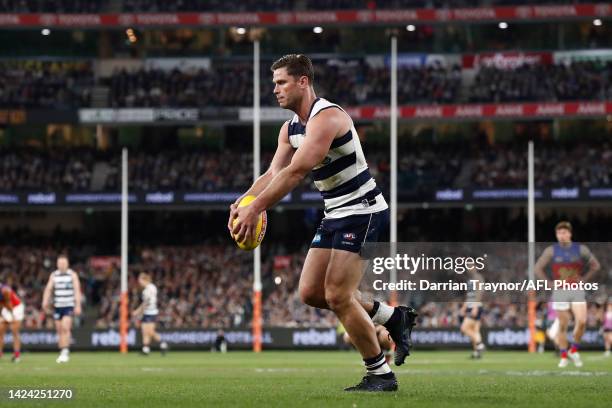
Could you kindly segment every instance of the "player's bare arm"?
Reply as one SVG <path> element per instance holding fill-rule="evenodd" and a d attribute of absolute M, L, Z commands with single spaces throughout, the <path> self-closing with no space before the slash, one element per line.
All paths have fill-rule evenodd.
<path fill-rule="evenodd" d="M 144 299 L 137 308 L 132 311 L 132 315 L 135 316 L 141 316 L 143 313 L 146 306 L 146 302 Z"/>
<path fill-rule="evenodd" d="M 75 295 L 75 306 L 74 311 L 75 315 L 79 316 L 81 313 L 81 293 L 80 280 L 78 274 L 78 273 L 73 271 L 72 275 L 74 291 Z"/>
<path fill-rule="evenodd" d="M 550 246 L 545 249 L 540 257 L 537 261 L 534 267 L 534 271 L 537 278 L 543 280 L 548 280 L 548 277 L 546 275 L 545 269 L 553 258 L 553 248 Z"/>
<path fill-rule="evenodd" d="M 51 275 L 43 293 L 42 305 L 42 309 L 46 312 L 50 311 L 49 305 L 49 301 L 51 293 L 53 289 L 53 280 L 52 275 Z"/>
<path fill-rule="evenodd" d="M 257 223 L 257 216 L 263 211 L 271 207 L 296 187 L 305 176 L 318 164 L 324 160 L 333 140 L 339 135 L 345 133 L 351 127 L 347 115 L 337 109 L 327 109 L 312 118 L 308 123 L 304 140 L 293 156 L 289 165 L 276 174 L 269 184 L 250 205 L 236 209 L 237 222 L 232 231 L 238 242 L 242 241 L 247 237 L 253 238 Z"/>
<path fill-rule="evenodd" d="M 248 195 L 259 195 L 269 184 L 274 177 L 284 168 L 290 163 L 294 152 L 288 141 L 288 122 L 285 122 L 279 132 L 277 148 L 270 165 L 266 172 L 261 175 L 246 192 L 239 197 L 235 202 L 230 205 L 230 213 L 228 221 L 228 229 L 231 233 L 233 220 L 236 216 L 236 209 L 242 198 Z"/>
<path fill-rule="evenodd" d="M 134 316 L 138 316 L 141 315 L 144 309 L 144 302 L 140 304 L 140 306 L 133 310 L 131 314 Z"/>
<path fill-rule="evenodd" d="M 581 245 L 580 250 L 581 250 L 581 254 L 587 261 L 589 268 L 583 279 L 584 282 L 588 282 L 593 281 L 598 272 L 601 268 L 601 265 L 597 259 L 594 255 L 586 245 Z"/>
<path fill-rule="evenodd" d="M 11 302 L 10 300 L 11 290 L 6 287 L 2 289 L 3 300 L 3 304 L 0 304 L 0 309 L 3 307 L 7 309 L 12 312 L 13 307 Z"/>

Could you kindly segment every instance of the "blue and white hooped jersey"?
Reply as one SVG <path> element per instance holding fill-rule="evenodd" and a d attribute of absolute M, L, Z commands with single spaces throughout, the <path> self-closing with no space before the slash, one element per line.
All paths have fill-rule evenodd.
<path fill-rule="evenodd" d="M 325 201 L 325 218 L 340 218 L 352 215 L 370 214 L 387 209 L 388 205 L 370 173 L 364 156 L 357 132 L 351 118 L 351 129 L 344 135 L 334 140 L 331 145 L 325 159 L 312 169 L 312 175 L 315 185 Z M 296 113 L 288 125 L 289 142 L 294 149 L 298 148 L 305 137 L 307 124 L 303 126 Z M 310 119 L 326 108 L 337 108 L 346 113 L 341 107 L 322 98 L 317 98 L 314 102 L 308 117 Z"/>
<path fill-rule="evenodd" d="M 142 293 L 143 311 L 143 315 L 158 315 L 157 300 L 157 292 L 158 294 L 157 288 L 153 283 L 149 283 L 144 289 Z"/>
<path fill-rule="evenodd" d="M 75 307 L 75 289 L 73 283 L 73 271 L 69 268 L 66 272 L 62 272 L 59 270 L 54 271 L 51 275 L 53 280 L 53 300 L 55 308 Z"/>

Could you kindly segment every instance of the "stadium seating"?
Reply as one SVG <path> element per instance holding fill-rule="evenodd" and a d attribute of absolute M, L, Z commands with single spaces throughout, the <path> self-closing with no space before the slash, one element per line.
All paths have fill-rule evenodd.
<path fill-rule="evenodd" d="M 176 12 L 199 11 L 237 12 L 260 11 L 314 10 L 371 9 L 417 8 L 436 7 L 475 7 L 487 5 L 498 5 L 496 6 L 531 4 L 567 4 L 588 2 L 585 0 L 461 0 L 457 1 L 439 0 L 308 0 L 301 1 L 295 0 L 251 0 L 241 1 L 239 5 L 219 0 L 200 1 L 196 0 L 180 0 L 173 2 L 158 0 L 122 0 L 117 3 L 123 12 Z M 107 0 L 0 0 L 0 12 L 21 13 L 34 13 L 39 12 L 50 13 L 94 13 L 108 11 L 115 3 Z"/>
<path fill-rule="evenodd" d="M 0 107 L 19 108 L 41 108 L 64 109 L 90 105 L 91 90 L 95 84 L 91 63 L 78 61 L 1 61 L 0 66 Z"/>
<path fill-rule="evenodd" d="M 77 61 L 51 62 L 5 61 L 0 63 L 0 107 L 19 108 L 31 108 L 42 107 L 60 109 L 91 107 L 94 87 L 108 87 L 108 99 L 97 103 L 110 107 L 219 107 L 248 106 L 252 104 L 252 65 L 237 61 L 214 64 L 210 69 L 186 70 L 139 69 L 135 70 L 117 69 L 108 77 L 96 77 L 91 63 Z M 445 66 L 438 62 L 423 66 L 400 66 L 398 73 L 398 103 L 403 104 L 530 101 L 604 100 L 612 98 L 612 62 L 585 62 L 523 65 L 506 69 L 484 66 L 477 69 L 473 78 L 457 65 Z M 388 68 L 373 66 L 360 59 L 336 63 L 318 63 L 315 69 L 316 89 L 322 97 L 328 97 L 345 106 L 382 105 L 388 103 L 390 77 Z M 261 103 L 265 106 L 275 106 L 269 79 L 269 72 L 266 64 L 262 70 L 262 86 Z"/>
<path fill-rule="evenodd" d="M 251 255 L 225 243 L 207 243 L 180 246 L 163 244 L 153 245 L 134 245 L 130 259 L 130 308 L 134 308 L 140 303 L 140 291 L 137 286 L 136 278 L 139 272 L 149 272 L 158 287 L 160 309 L 159 322 L 161 327 L 180 328 L 244 327 L 250 325 L 252 284 Z M 97 328 L 118 328 L 119 264 L 104 268 L 96 268 L 87 261 L 95 252 L 95 245 L 89 245 L 78 235 L 56 232 L 53 236 L 43 237 L 30 232 L 5 229 L 2 236 L 6 237 L 0 245 L 0 281 L 10 284 L 26 302 L 26 328 L 53 327 L 51 316 L 42 316 L 40 308 L 42 292 L 59 251 L 69 249 L 73 259 L 72 267 L 81 277 L 84 302 L 88 309 L 96 312 L 89 316 Z M 294 252 L 285 252 L 276 244 L 266 245 L 262 258 L 263 306 L 264 321 L 270 326 L 307 327 L 320 326 L 333 327 L 338 323 L 332 313 L 305 306 L 300 299 L 297 291 L 300 274 L 307 248 Z M 474 224 L 469 214 L 450 211 L 445 215 L 408 211 L 400 213 L 398 229 L 406 234 L 413 229 L 423 232 L 418 238 L 423 241 L 437 240 L 435 234 L 427 225 L 446 225 L 446 239 L 452 240 L 460 228 L 459 236 L 466 240 L 517 241 L 524 235 L 524 215 L 499 217 L 488 224 Z M 488 299 L 484 321 L 486 326 L 521 327 L 527 325 L 525 305 L 507 303 L 501 299 Z M 422 320 L 419 327 L 457 327 L 459 323 L 459 309 L 461 298 L 456 301 L 417 304 Z M 584 242 L 597 241 L 612 227 L 612 218 L 604 213 L 590 212 L 584 220 L 576 220 L 573 224 Z M 539 237 L 550 236 L 550 228 L 560 217 L 560 213 L 552 212 L 543 218 L 538 218 L 536 228 Z M 612 253 L 597 254 L 603 265 L 612 262 Z M 597 314 L 590 314 L 589 326 L 595 326 Z M 276 255 L 284 255 L 286 262 L 275 262 Z M 506 268 L 513 274 L 508 280 L 517 279 L 513 268 Z M 157 240 L 166 241 L 174 238 L 159 236 Z"/>
<path fill-rule="evenodd" d="M 454 145 L 441 145 L 412 146 L 399 154 L 399 187 L 406 192 L 427 192 L 451 187 L 474 188 L 526 187 L 526 151 L 521 145 L 505 144 L 459 149 Z M 61 149 L 42 151 L 38 149 L 26 148 L 0 151 L 0 192 L 34 191 L 118 191 L 120 187 L 120 154 L 112 151 L 101 152 L 91 148 Z M 163 152 L 136 152 L 130 157 L 129 166 L 130 189 L 134 191 L 150 191 L 163 190 L 208 192 L 245 190 L 250 184 L 252 155 L 248 153 L 198 150 L 167 150 Z M 599 144 L 576 142 L 565 145 L 555 144 L 538 146 L 535 185 L 540 188 L 575 187 L 591 188 L 612 186 L 612 146 L 608 143 Z M 369 156 L 371 172 L 386 192 L 389 180 L 388 152 L 372 151 Z M 262 168 L 266 169 L 272 158 L 272 152 L 264 152 L 262 159 Z M 314 190 L 311 179 L 307 177 L 303 188 Z M 93 185 L 93 179 L 104 180 L 97 186 Z"/>
<path fill-rule="evenodd" d="M 11 13 L 97 13 L 103 10 L 104 3 L 109 3 L 103 0 L 0 0 L 0 13 L 10 12 Z"/>

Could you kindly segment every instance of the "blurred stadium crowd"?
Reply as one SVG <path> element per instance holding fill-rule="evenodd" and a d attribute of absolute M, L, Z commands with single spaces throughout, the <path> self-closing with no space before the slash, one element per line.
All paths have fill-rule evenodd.
<path fill-rule="evenodd" d="M 95 79 L 92 63 L 77 61 L 1 61 L 0 66 L 0 107 L 45 108 L 75 108 L 91 106 L 94 87 L 108 87 L 108 98 L 103 105 L 111 107 L 173 107 L 248 106 L 252 104 L 252 65 L 244 62 L 216 63 L 208 69 L 165 70 L 152 68 L 143 68 L 135 70 L 115 69 L 111 76 Z M 438 61 L 425 66 L 400 66 L 398 73 L 398 100 L 399 104 L 424 103 L 601 100 L 612 99 L 612 60 L 548 64 L 526 64 L 502 69 L 494 66 L 480 66 L 473 77 L 466 75 L 458 65 L 446 66 Z M 388 67 L 378 67 L 359 59 L 355 60 L 315 65 L 316 89 L 322 97 L 331 97 L 335 102 L 348 106 L 388 104 L 390 76 Z M 266 65 L 262 70 L 262 105 L 275 106 L 268 69 Z"/>
<path fill-rule="evenodd" d="M 0 107 L 18 106 L 24 108 L 51 108 L 68 109 L 77 106 L 86 106 L 90 105 L 91 90 L 95 83 L 91 64 L 86 62 L 73 62 L 11 61 L 1 61 L 0 66 Z"/>
<path fill-rule="evenodd" d="M 253 97 L 250 35 L 232 37 L 232 28 L 213 30 L 174 28 L 138 31 L 138 46 L 125 39 L 124 31 L 60 30 L 47 42 L 39 41 L 39 28 L 24 36 L 22 27 L 2 38 L 7 46 L 0 64 L 0 108 L 19 109 L 73 110 L 78 108 L 183 107 L 197 108 L 251 106 Z M 609 30 L 589 21 L 581 25 L 543 22 L 542 37 L 525 46 L 526 29 L 501 30 L 494 24 L 421 26 L 404 30 L 399 69 L 398 104 L 485 103 L 498 102 L 612 100 L 612 60 L 599 59 L 564 61 L 511 64 L 505 67 L 484 63 L 468 68 L 460 60 L 469 53 L 482 51 L 595 49 L 609 47 Z M 252 285 L 251 254 L 237 250 L 230 241 L 201 243 L 203 232 L 186 223 L 189 234 L 176 233 L 172 220 L 162 227 L 150 225 L 150 239 L 171 238 L 172 243 L 143 241 L 130 247 L 130 310 L 141 302 L 136 277 L 140 271 L 150 273 L 159 290 L 160 326 L 166 328 L 192 327 L 221 328 L 250 326 Z M 52 237 L 41 237 L 8 221 L 0 236 L 0 281 L 15 288 L 26 304 L 25 328 L 53 328 L 53 320 L 40 309 L 42 293 L 59 251 L 69 250 L 74 269 L 81 275 L 85 313 L 81 319 L 98 328 L 118 328 L 119 283 L 118 262 L 112 260 L 105 266 L 93 266 L 89 260 L 115 244 L 118 234 L 106 238 L 91 217 L 73 231 L 56 231 Z M 315 79 L 317 94 L 345 106 L 389 105 L 389 64 L 380 53 L 386 52 L 387 34 L 381 25 L 371 40 L 355 41 L 363 27 L 348 28 L 329 27 L 322 36 L 314 36 L 311 27 L 282 27 L 268 30 L 263 45 L 266 58 L 288 49 L 316 50 Z M 524 139 L 508 142 L 400 145 L 398 183 L 401 193 L 424 192 L 447 188 L 525 188 L 527 164 Z M 589 0 L 249 0 L 234 2 L 217 0 L 0 0 L 0 13 L 137 13 L 289 11 L 351 9 L 359 10 L 593 3 Z M 120 152 L 82 147 L 19 147 L 4 142 L 0 152 L 0 193 L 23 191 L 118 191 L 120 186 Z M 130 189 L 134 191 L 189 190 L 205 192 L 242 191 L 251 184 L 251 154 L 240 149 L 212 150 L 172 147 L 154 151 L 144 148 L 129 153 Z M 519 241 L 526 236 L 525 212 L 483 216 L 467 206 L 443 211 L 400 211 L 397 221 L 401 241 L 447 241 Z M 270 326 L 336 326 L 334 314 L 303 305 L 297 289 L 306 248 L 284 248 L 271 238 L 265 246 L 263 273 L 263 322 Z M 609 142 L 579 141 L 579 134 L 571 140 L 538 144 L 535 165 L 536 187 L 612 187 L 612 147 Z M 420 327 L 458 327 L 461 302 L 415 304 L 421 316 Z M 525 305 L 489 300 L 483 318 L 485 326 L 527 326 Z M 572 220 L 578 241 L 609 240 L 612 217 L 595 209 L 582 219 Z M 386 150 L 366 150 L 372 173 L 385 191 L 389 183 L 389 157 Z M 152 62 L 158 56 L 196 57 L 195 67 L 179 69 L 170 63 L 162 69 Z M 269 69 L 269 60 L 261 68 L 263 106 L 275 106 Z M 550 213 L 537 224 L 537 236 L 554 239 L 550 226 L 559 221 L 559 214 Z M 307 229 L 305 212 L 302 230 L 289 232 L 303 246 Z M 272 159 L 270 151 L 261 156 L 264 169 Z M 87 242 L 81 235 L 90 229 L 95 236 Z M 421 51 L 417 64 L 407 52 Z M 432 53 L 455 53 L 448 60 Z M 595 325 L 593 313 L 589 313 L 589 326 Z M 31 226 L 37 222 L 36 214 L 28 221 Z"/>
<path fill-rule="evenodd" d="M 459 187 L 463 188 L 526 187 L 527 160 L 524 146 L 502 144 L 478 149 L 458 149 L 454 146 L 432 145 L 399 151 L 399 187 L 406 192 L 425 193 L 442 188 Z M 0 191 L 8 192 L 40 190 L 59 191 L 118 191 L 120 187 L 120 154 L 116 152 L 101 152 L 91 148 L 51 149 L 22 148 L 0 151 Z M 167 150 L 155 153 L 135 152 L 129 158 L 130 189 L 137 191 L 167 190 L 212 192 L 217 191 L 242 191 L 250 186 L 252 154 L 228 151 L 193 150 Z M 566 187 L 594 188 L 612 186 L 612 146 L 608 143 L 601 144 L 577 142 L 569 144 L 551 144 L 538 147 L 535 164 L 536 186 L 549 188 Z M 368 154 L 371 172 L 385 190 L 388 184 L 389 172 L 388 153 L 374 151 Z M 272 153 L 263 153 L 262 164 L 264 170 L 270 164 Z M 314 190 L 309 177 L 301 187 Z"/>
<path fill-rule="evenodd" d="M 139 272 L 150 273 L 157 287 L 160 309 L 159 322 L 162 327 L 171 328 L 187 327 L 224 328 L 249 326 L 253 307 L 251 303 L 252 285 L 251 254 L 240 250 L 227 242 L 184 245 L 138 245 L 133 247 L 130 259 L 130 309 L 135 309 L 140 303 L 140 291 L 135 280 Z M 25 328 L 52 327 L 54 321 L 40 310 L 41 296 L 49 274 L 55 267 L 55 259 L 60 250 L 69 246 L 74 260 L 71 267 L 80 274 L 86 313 L 82 318 L 99 328 L 117 327 L 119 312 L 119 257 L 111 257 L 103 264 L 92 263 L 91 252 L 95 245 L 66 243 L 81 241 L 80 237 L 57 231 L 54 239 L 35 239 L 25 231 L 4 230 L 2 235 L 11 237 L 11 244 L 0 244 L 0 281 L 10 284 L 26 302 Z M 263 296 L 263 316 L 265 324 L 271 326 L 333 326 L 337 323 L 332 313 L 305 306 L 299 298 L 298 283 L 306 252 L 306 246 L 296 251 L 271 242 L 264 250 L 262 268 Z M 519 223 L 524 224 L 521 218 L 493 222 L 483 230 L 476 226 L 471 226 L 469 217 L 460 218 L 451 213 L 445 218 L 432 219 L 409 211 L 400 213 L 399 230 L 409 233 L 409 228 L 424 229 L 424 224 L 447 225 L 449 241 L 453 239 L 454 222 L 462 224 L 462 228 L 472 228 L 477 237 L 494 241 L 508 238 L 507 233 L 515 233 L 515 239 L 525 231 L 516 231 Z M 425 299 L 414 298 L 422 319 L 421 327 L 457 327 L 459 323 L 462 295 L 458 294 L 456 301 L 434 303 Z M 485 298 L 484 323 L 489 326 L 525 326 L 527 315 L 524 303 L 511 303 L 500 297 Z M 590 213 L 585 220 L 573 222 L 576 233 L 582 242 L 596 241 L 600 237 L 596 231 L 612 227 L 612 216 L 600 213 Z M 604 266 L 600 283 L 612 276 L 612 251 L 604 251 L 605 246 L 592 244 L 591 248 Z M 537 233 L 543 237 L 553 235 L 548 230 L 560 216 L 552 213 L 546 218 L 538 219 Z M 506 279 L 514 281 L 521 266 L 495 266 L 494 270 L 507 274 Z M 426 235 L 409 238 L 429 242 L 433 238 Z M 136 323 L 137 317 L 132 315 L 132 321 Z"/>
<path fill-rule="evenodd" d="M 583 3 L 587 1 L 579 0 L 498 0 L 458 0 L 454 1 L 442 0 L 245 0 L 237 4 L 219 0 L 178 0 L 174 2 L 169 2 L 161 0 L 124 0 L 116 1 L 94 0 L 0 0 L 0 12 L 26 13 L 45 12 L 74 13 L 93 13 L 119 9 L 125 12 L 167 12 L 200 11 L 238 12 L 251 11 L 319 10 L 354 9 L 379 9 L 441 7 L 471 7 L 486 4 L 494 5 L 541 4 L 550 3 L 554 4 Z"/>
<path fill-rule="evenodd" d="M 96 13 L 102 11 L 104 0 L 0 0 L 0 13 L 37 13 L 41 12 L 48 13 Z"/>

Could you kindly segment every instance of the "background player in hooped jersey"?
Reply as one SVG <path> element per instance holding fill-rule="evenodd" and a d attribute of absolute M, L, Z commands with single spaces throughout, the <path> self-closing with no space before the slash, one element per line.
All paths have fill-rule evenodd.
<path fill-rule="evenodd" d="M 482 341 L 481 328 L 481 319 L 483 311 L 483 306 L 481 301 L 482 295 L 481 291 L 473 290 L 469 290 L 466 295 L 466 300 L 463 304 L 461 310 L 460 315 L 463 319 L 461 323 L 460 329 L 463 334 L 470 338 L 472 346 L 472 351 L 471 358 L 476 359 L 481 359 L 481 352 L 485 350 L 485 346 Z M 468 269 L 468 279 L 483 282 L 484 280 L 483 276 L 474 269 Z"/>
<path fill-rule="evenodd" d="M 168 347 L 166 342 L 162 342 L 160 336 L 156 331 L 156 322 L 158 313 L 157 302 L 157 287 L 152 283 L 151 276 L 146 273 L 140 273 L 138 277 L 139 286 L 143 289 L 142 294 L 142 303 L 138 308 L 133 311 L 133 315 L 137 316 L 142 315 L 141 322 L 141 327 L 143 343 L 142 354 L 149 356 L 151 340 L 152 339 L 159 343 L 162 355 L 165 355 Z"/>
<path fill-rule="evenodd" d="M 546 265 L 551 264 L 553 281 L 564 281 L 570 283 L 591 281 L 600 268 L 600 264 L 586 245 L 572 242 L 572 225 L 565 220 L 556 224 L 555 231 L 558 243 L 546 248 L 535 265 L 535 272 L 539 279 L 548 279 L 545 272 Z M 586 328 L 587 316 L 587 305 L 584 291 L 565 291 L 557 290 L 552 295 L 553 307 L 557 312 L 559 323 L 557 338 L 561 359 L 559 363 L 560 368 L 566 367 L 568 363 L 568 356 L 578 368 L 583 365 L 578 351 L 580 342 Z M 573 341 L 568 351 L 567 329 L 572 315 L 574 319 Z M 587 273 L 583 272 L 588 268 Z"/>
<path fill-rule="evenodd" d="M 9 325 L 11 329 L 13 337 L 13 354 L 12 361 L 16 363 L 20 362 L 20 331 L 21 323 L 24 318 L 24 305 L 20 298 L 10 286 L 0 283 L 0 307 L 1 311 L 0 318 L 0 356 L 1 358 L 4 346 L 4 337 Z"/>
<path fill-rule="evenodd" d="M 67 255 L 60 255 L 57 259 L 57 270 L 51 273 L 50 277 L 43 294 L 42 309 L 46 312 L 50 312 L 49 302 L 52 295 L 53 297 L 53 317 L 55 321 L 56 330 L 58 337 L 58 346 L 60 350 L 60 354 L 56 360 L 57 363 L 65 363 L 69 361 L 73 316 L 79 316 L 81 313 L 81 291 L 80 282 L 78 274 L 69 268 L 69 261 Z"/>
<path fill-rule="evenodd" d="M 365 363 L 367 374 L 357 386 L 346 388 L 346 391 L 393 391 L 398 388 L 395 376 L 386 362 L 377 339 L 374 323 L 384 325 L 396 344 L 395 363 L 401 365 L 409 353 L 410 333 L 415 322 L 416 313 L 408 307 L 392 307 L 383 303 L 363 301 L 357 289 L 365 269 L 365 262 L 359 254 L 364 243 L 377 241 L 381 232 L 388 224 L 388 206 L 374 179 L 370 175 L 357 133 L 350 116 L 339 106 L 316 96 L 313 86 L 314 72 L 311 60 L 307 56 L 291 54 L 281 58 L 272 65 L 274 93 L 281 108 L 289 109 L 295 113 L 292 119 L 284 123 L 279 133 L 277 149 L 268 170 L 258 178 L 245 194 L 258 196 L 250 205 L 238 208 L 239 198 L 230 208 L 228 228 L 238 243 L 247 237 L 254 238 L 258 214 L 270 208 L 296 187 L 310 171 L 316 186 L 324 199 L 325 215 L 312 242 L 303 266 L 299 286 L 300 295 L 303 302 L 313 307 L 331 309 L 343 324 Z"/>

